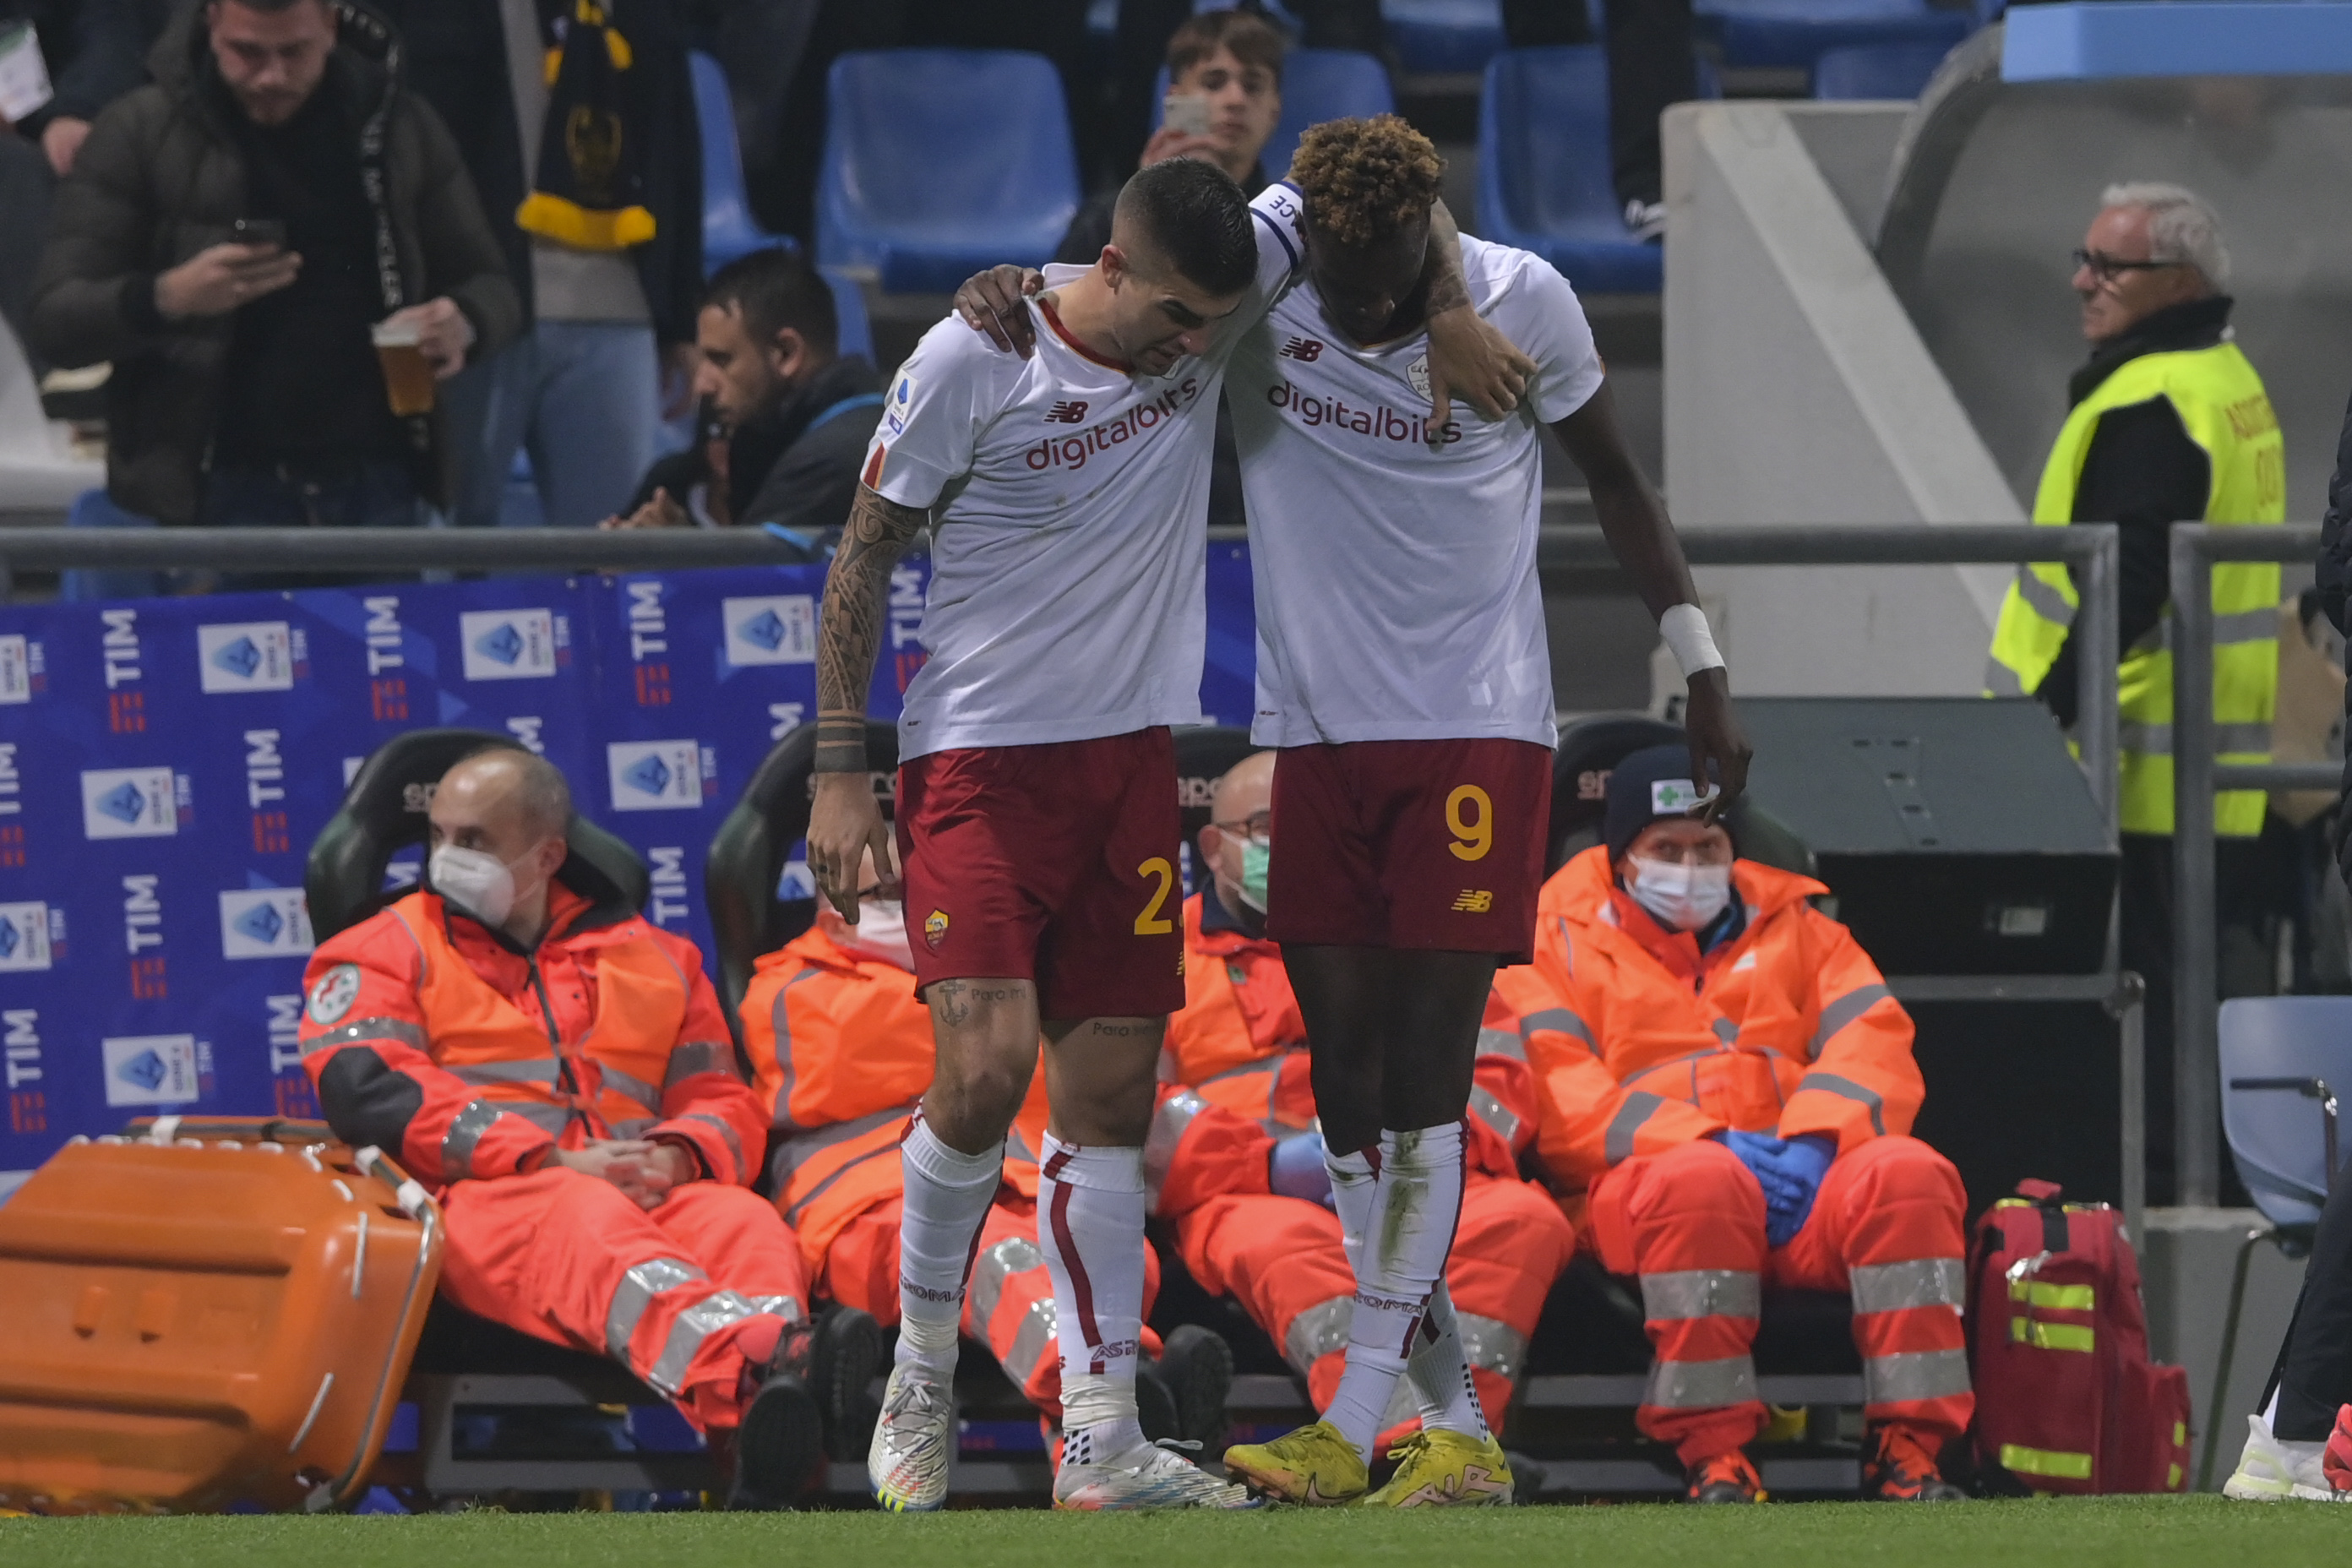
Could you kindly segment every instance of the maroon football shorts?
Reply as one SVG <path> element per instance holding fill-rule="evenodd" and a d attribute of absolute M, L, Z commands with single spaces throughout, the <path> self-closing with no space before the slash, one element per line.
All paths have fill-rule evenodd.
<path fill-rule="evenodd" d="M 1552 752 L 1530 742 L 1485 738 L 1365 742 L 1284 748 L 1278 752 L 1273 790 L 1267 935 L 1279 942 L 1495 952 L 1507 964 L 1529 962 L 1549 829 Z"/>
<path fill-rule="evenodd" d="M 903 763 L 898 780 L 896 835 L 905 883 L 905 908 L 919 989 L 946 979 L 1003 977 L 1034 981 L 1043 1020 L 1160 1016 L 1181 1010 L 1185 999 L 1179 850 L 1181 835 L 1171 731 L 1161 726 L 1109 737 L 1049 744 L 947 750 Z"/>

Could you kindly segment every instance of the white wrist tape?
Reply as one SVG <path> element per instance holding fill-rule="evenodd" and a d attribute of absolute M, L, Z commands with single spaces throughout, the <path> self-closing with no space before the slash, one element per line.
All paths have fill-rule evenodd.
<path fill-rule="evenodd" d="M 1685 679 L 1707 668 L 1724 668 L 1725 662 L 1715 644 L 1705 616 L 1698 606 L 1685 603 L 1672 605 L 1661 616 L 1658 625 L 1660 635 L 1673 653 Z"/>

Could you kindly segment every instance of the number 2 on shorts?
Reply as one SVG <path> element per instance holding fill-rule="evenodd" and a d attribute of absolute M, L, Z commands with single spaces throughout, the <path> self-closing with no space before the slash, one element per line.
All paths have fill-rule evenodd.
<path fill-rule="evenodd" d="M 1133 933 L 1141 936 L 1167 934 L 1173 930 L 1172 921 L 1160 913 L 1174 886 L 1175 873 L 1170 861 L 1164 858 L 1152 858 L 1137 868 L 1139 876 L 1156 878 L 1159 885 L 1146 906 L 1134 923 Z"/>
<path fill-rule="evenodd" d="M 1465 784 L 1453 789 L 1446 801 L 1446 826 L 1457 840 L 1447 847 L 1455 858 L 1467 862 L 1482 859 L 1493 847 L 1495 829 L 1493 810 L 1488 794 L 1477 785 Z M 1462 811 L 1465 804 L 1475 804 L 1476 819 L 1465 823 Z"/>

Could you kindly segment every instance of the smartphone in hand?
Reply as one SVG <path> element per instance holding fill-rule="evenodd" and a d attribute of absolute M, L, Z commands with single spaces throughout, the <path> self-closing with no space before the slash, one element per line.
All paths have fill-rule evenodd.
<path fill-rule="evenodd" d="M 287 226 L 283 220 L 272 218 L 238 218 L 232 222 L 232 241 L 240 244 L 284 248 L 288 237 Z"/>
<path fill-rule="evenodd" d="M 1166 127 L 1188 135 L 1202 136 L 1209 133 L 1212 122 L 1212 105 L 1206 95 L 1171 93 L 1165 99 L 1163 122 Z"/>

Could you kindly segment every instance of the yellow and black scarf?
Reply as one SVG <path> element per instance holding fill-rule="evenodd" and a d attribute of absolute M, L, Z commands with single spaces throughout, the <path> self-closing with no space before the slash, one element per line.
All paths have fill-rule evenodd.
<path fill-rule="evenodd" d="M 656 218 L 644 204 L 641 129 L 642 72 L 635 68 L 634 51 L 614 20 L 619 0 L 568 0 L 548 25 L 553 41 L 545 54 L 550 96 L 533 187 L 515 215 L 522 229 L 583 250 L 615 251 L 649 241 L 656 235 Z"/>

